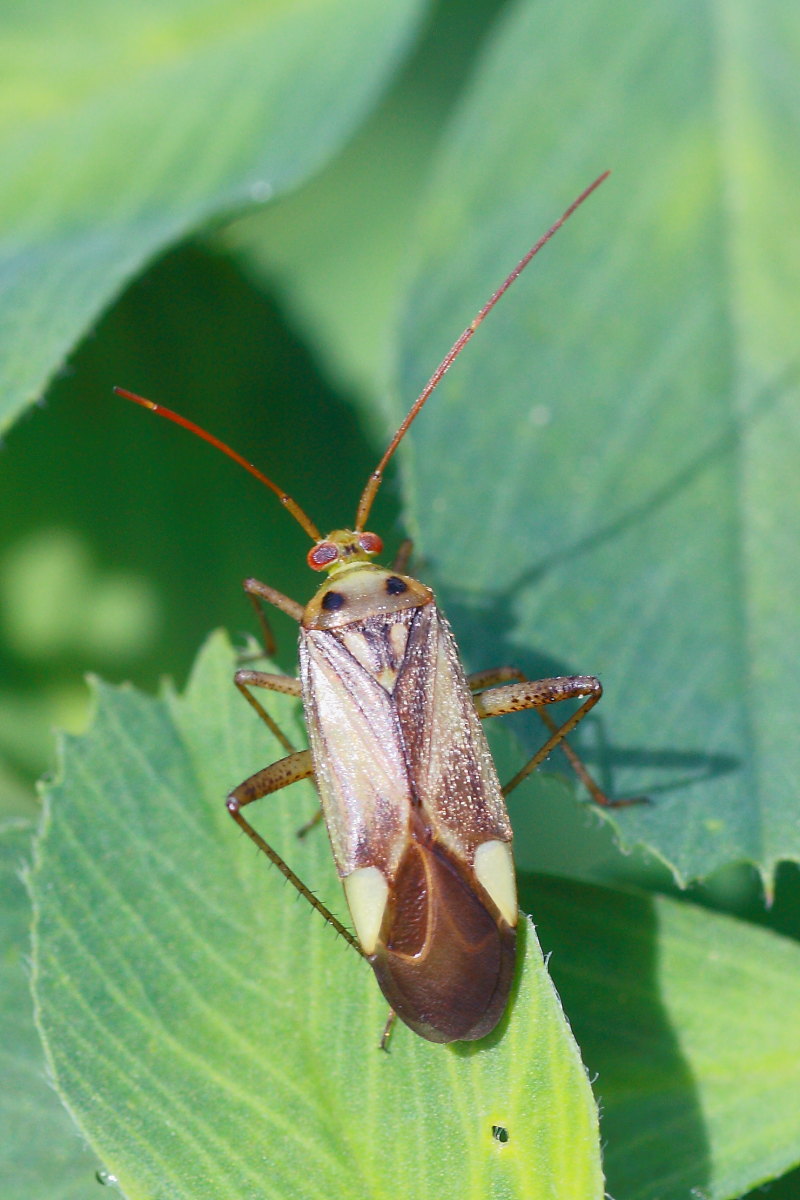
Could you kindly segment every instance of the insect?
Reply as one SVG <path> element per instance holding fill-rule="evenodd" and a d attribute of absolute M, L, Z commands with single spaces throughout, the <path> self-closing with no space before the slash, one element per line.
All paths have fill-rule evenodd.
<path fill-rule="evenodd" d="M 299 678 L 246 668 L 236 672 L 235 685 L 285 748 L 286 756 L 243 781 L 226 799 L 231 816 L 283 874 L 371 965 L 393 1015 L 421 1036 L 437 1043 L 480 1039 L 494 1030 L 506 1007 L 515 967 L 518 908 L 506 796 L 560 743 L 597 803 L 610 804 L 564 739 L 599 700 L 602 688 L 595 676 L 573 676 L 531 681 L 509 666 L 466 677 L 451 631 L 429 588 L 406 572 L 409 544 L 390 568 L 371 561 L 383 551 L 381 539 L 365 527 L 389 460 L 436 386 L 500 297 L 551 237 L 607 176 L 607 171 L 589 186 L 520 261 L 448 352 L 410 409 L 364 488 L 352 528 L 323 535 L 297 503 L 268 477 L 216 437 L 171 410 L 120 388 L 115 391 L 197 434 L 227 454 L 267 486 L 312 539 L 307 565 L 327 576 L 306 607 L 254 578 L 244 582 L 270 645 L 271 637 L 262 604 L 273 605 L 299 624 Z M 317 898 L 245 818 L 244 807 L 299 780 L 314 779 L 356 935 L 350 932 Z M 501 788 L 481 724 L 484 719 L 526 709 L 537 710 L 549 733 L 543 745 L 508 784 Z M 302 697 L 310 748 L 296 751 L 255 695 L 254 688 Z M 546 713 L 546 705 L 570 699 L 582 702 L 560 726 Z"/>

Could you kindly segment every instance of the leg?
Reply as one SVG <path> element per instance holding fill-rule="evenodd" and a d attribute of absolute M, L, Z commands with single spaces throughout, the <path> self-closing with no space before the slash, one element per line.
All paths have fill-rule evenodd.
<path fill-rule="evenodd" d="M 527 679 L 522 671 L 513 667 L 502 667 L 474 673 L 468 676 L 468 684 L 471 690 L 476 692 L 493 687 L 499 684 L 514 681 L 524 683 Z"/>
<path fill-rule="evenodd" d="M 388 1045 L 391 1034 L 396 1021 L 397 1014 L 394 1009 L 390 1008 L 381 1039 L 378 1048 L 389 1054 Z"/>
<path fill-rule="evenodd" d="M 270 846 L 244 817 L 241 811 L 244 806 L 313 774 L 313 766 L 309 750 L 294 753 L 268 766 L 247 779 L 230 793 L 226 803 L 229 812 L 239 826 L 289 881 L 341 936 L 361 954 L 361 949 L 355 937 L 306 886 L 276 851 Z"/>
<path fill-rule="evenodd" d="M 300 681 L 293 677 L 245 669 L 235 672 L 234 681 L 236 686 L 260 718 L 290 755 L 295 752 L 295 748 L 260 702 L 250 691 L 250 687 L 261 687 L 266 689 L 300 697 Z"/>
<path fill-rule="evenodd" d="M 297 830 L 297 835 L 298 839 L 302 839 L 323 820 L 323 812 L 320 805 L 313 817 Z"/>
<path fill-rule="evenodd" d="M 269 658 L 274 657 L 277 648 L 277 644 L 266 612 L 260 597 L 252 593 L 246 592 L 252 604 L 261 630 L 263 654 Z M 261 656 L 254 654 L 248 657 L 250 661 Z M 240 661 L 248 661 L 248 658 L 240 658 Z"/>
<path fill-rule="evenodd" d="M 235 685 L 257 714 L 287 751 L 290 756 L 253 775 L 229 795 L 227 805 L 229 811 L 237 823 L 298 890 L 360 952 L 360 948 L 349 933 L 313 895 L 282 859 L 260 836 L 241 814 L 241 807 L 294 782 L 314 775 L 309 750 L 298 752 L 257 698 L 250 691 L 250 687 L 260 687 L 297 697 L 301 696 L 300 681 L 294 677 L 245 669 L 237 672 L 234 678 Z M 262 628 L 267 654 L 274 653 L 275 643 L 263 606 L 264 599 L 298 619 L 302 614 L 302 608 L 283 594 L 253 579 L 247 579 L 243 587 L 251 600 Z M 321 807 L 312 819 L 297 832 L 300 838 L 322 819 Z"/>
<path fill-rule="evenodd" d="M 542 747 L 502 790 L 506 796 L 523 781 L 560 743 L 573 769 L 589 791 L 596 803 L 607 807 L 630 803 L 630 801 L 612 801 L 597 785 L 574 750 L 565 741 L 566 737 L 598 702 L 602 694 L 602 686 L 595 677 L 573 676 L 533 681 L 519 681 L 506 686 L 496 687 L 475 697 L 476 710 L 481 719 L 535 707 L 551 734 Z M 563 700 L 586 697 L 584 702 L 560 727 L 543 711 L 546 705 Z M 501 679 L 518 678 L 519 674 L 514 668 L 501 668 L 496 671 L 483 672 L 470 678 L 471 687 L 487 687 Z"/>
<path fill-rule="evenodd" d="M 249 578 L 244 581 L 243 587 L 248 596 L 266 601 L 270 604 L 284 612 L 299 623 L 301 621 L 304 609 L 302 605 L 273 588 L 253 578 Z"/>
<path fill-rule="evenodd" d="M 264 652 L 269 658 L 274 655 L 276 648 L 276 643 L 264 606 L 264 601 L 285 612 L 299 622 L 302 616 L 303 609 L 301 605 L 269 586 L 254 579 L 250 578 L 244 581 L 243 587 L 254 608 L 261 629 Z"/>
<path fill-rule="evenodd" d="M 293 753 L 295 749 L 257 699 L 249 691 L 249 687 L 262 687 L 287 694 L 300 696 L 300 682 L 292 677 L 250 670 L 239 670 L 234 677 L 235 684 L 253 709 L 289 753 Z M 261 626 L 265 653 L 271 655 L 275 650 L 275 640 L 262 604 L 265 600 L 300 621 L 303 611 L 302 606 L 271 587 L 251 578 L 244 581 L 244 589 L 252 603 Z"/>
<path fill-rule="evenodd" d="M 391 565 L 391 569 L 401 574 L 406 572 L 411 555 L 413 551 L 413 541 L 407 538 L 403 540 Z"/>
<path fill-rule="evenodd" d="M 604 807 L 619 808 L 649 802 L 646 796 L 619 798 L 610 798 L 597 784 L 578 755 L 565 738 L 561 741 L 561 748 L 575 773 L 587 789 L 595 802 Z M 552 735 L 560 729 L 546 711 L 539 709 L 539 716 Z"/>
<path fill-rule="evenodd" d="M 237 687 L 260 718 L 267 726 L 291 756 L 297 751 L 274 720 L 249 689 L 253 687 L 262 687 L 285 694 L 293 695 L 299 698 L 301 694 L 300 681 L 293 677 L 274 674 L 251 670 L 239 670 L 233 679 Z M 322 818 L 322 811 L 320 807 L 315 815 L 297 831 L 298 838 L 303 838 Z"/>

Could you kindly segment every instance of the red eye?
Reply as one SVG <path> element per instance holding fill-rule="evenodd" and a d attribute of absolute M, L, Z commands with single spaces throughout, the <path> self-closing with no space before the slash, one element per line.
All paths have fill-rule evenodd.
<path fill-rule="evenodd" d="M 333 542 L 325 541 L 318 543 L 308 552 L 307 559 L 308 565 L 313 569 L 318 571 L 324 569 L 339 557 L 339 549 Z"/>
<path fill-rule="evenodd" d="M 383 548 L 383 543 L 381 538 L 377 535 L 366 531 L 359 536 L 359 546 L 362 551 L 369 554 L 378 554 L 382 552 Z"/>

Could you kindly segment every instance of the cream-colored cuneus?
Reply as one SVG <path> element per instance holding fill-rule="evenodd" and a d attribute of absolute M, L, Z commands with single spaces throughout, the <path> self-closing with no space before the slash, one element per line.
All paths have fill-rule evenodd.
<path fill-rule="evenodd" d="M 492 899 L 509 925 L 513 927 L 517 922 L 518 910 L 515 874 L 511 846 L 506 842 L 491 840 L 480 845 L 475 853 L 473 866 L 476 878 Z"/>
<path fill-rule="evenodd" d="M 358 869 L 343 880 L 346 897 L 361 948 L 367 956 L 373 953 L 377 943 L 389 893 L 388 883 L 382 872 L 375 865 Z"/>

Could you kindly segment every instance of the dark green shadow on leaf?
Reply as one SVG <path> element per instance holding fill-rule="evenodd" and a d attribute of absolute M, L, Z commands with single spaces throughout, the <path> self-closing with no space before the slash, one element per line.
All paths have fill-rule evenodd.
<path fill-rule="evenodd" d="M 663 897 L 609 890 L 544 876 L 522 876 L 521 893 L 534 918 L 551 972 L 592 1076 L 601 1107 L 608 1189 L 619 1200 L 683 1200 L 688 1194 L 726 1200 L 781 1174 L 800 1161 L 800 1032 L 791 1016 L 800 1008 L 800 948 L 795 942 L 741 921 Z"/>

